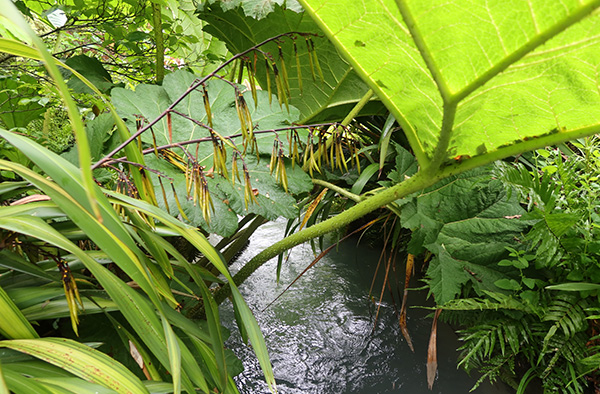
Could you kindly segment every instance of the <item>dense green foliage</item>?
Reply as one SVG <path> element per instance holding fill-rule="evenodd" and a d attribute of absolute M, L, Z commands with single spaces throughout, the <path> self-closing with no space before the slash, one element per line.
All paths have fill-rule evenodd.
<path fill-rule="evenodd" d="M 564 142 L 596 133 L 600 127 L 599 97 L 596 84 L 598 0 L 586 4 L 542 1 L 487 7 L 481 2 L 467 8 L 459 1 L 330 1 L 316 0 L 290 1 L 96 1 L 63 1 L 58 8 L 36 1 L 16 1 L 0 1 L 0 62 L 7 65 L 0 77 L 0 176 L 2 262 L 0 266 L 0 340 L 0 392 L 90 392 L 102 387 L 119 392 L 237 392 L 232 376 L 240 370 L 238 360 L 224 348 L 217 305 L 231 294 L 242 336 L 252 343 L 270 386 L 275 384 L 262 335 L 236 287 L 265 261 L 297 245 L 353 224 L 356 228 L 376 217 L 385 218 L 386 247 L 391 247 L 385 276 L 398 255 L 410 254 L 426 265 L 425 282 L 444 318 L 462 326 L 463 352 L 460 363 L 467 369 L 478 368 L 492 381 L 501 376 L 521 392 L 542 387 L 547 392 L 582 392 L 597 370 L 598 257 L 600 216 L 596 210 L 600 150 L 594 137 Z M 261 252 L 232 277 L 226 266 L 259 225 L 281 216 L 291 219 L 287 238 Z M 225 236 L 215 247 L 206 242 L 206 233 Z M 57 352 L 77 354 L 77 362 L 69 364 Z M 519 155 L 552 143 L 561 147 Z M 512 156 L 519 162 L 491 163 Z M 391 114 L 384 120 L 382 102 Z M 36 376 L 22 372 L 35 367 Z"/>

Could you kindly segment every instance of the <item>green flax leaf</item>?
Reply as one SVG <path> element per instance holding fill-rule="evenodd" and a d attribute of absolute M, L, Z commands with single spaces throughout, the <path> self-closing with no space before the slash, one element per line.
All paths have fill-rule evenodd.
<path fill-rule="evenodd" d="M 38 339 L 8 340 L 0 342 L 0 347 L 4 347 L 19 351 L 33 356 L 58 366 L 80 377 L 112 389 L 119 393 L 148 393 L 147 389 L 137 377 L 121 364 L 104 354 L 87 346 L 72 340 L 59 338 L 40 338 Z"/>

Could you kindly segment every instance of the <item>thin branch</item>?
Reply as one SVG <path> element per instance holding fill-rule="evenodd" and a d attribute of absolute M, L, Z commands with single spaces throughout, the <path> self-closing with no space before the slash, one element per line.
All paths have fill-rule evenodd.
<path fill-rule="evenodd" d="M 289 32 L 287 33 L 283 33 L 265 40 L 234 56 L 223 63 L 212 72 L 206 76 L 196 81 L 167 108 L 157 117 L 144 127 L 141 128 L 102 159 L 92 165 L 92 169 L 98 168 L 100 166 L 106 161 L 110 160 L 113 156 L 133 141 L 139 136 L 156 124 L 170 112 L 194 90 L 206 83 L 207 80 L 218 75 L 216 74 L 237 59 L 251 52 L 268 43 L 285 36 L 296 35 L 317 35 L 313 33 L 295 32 Z"/>

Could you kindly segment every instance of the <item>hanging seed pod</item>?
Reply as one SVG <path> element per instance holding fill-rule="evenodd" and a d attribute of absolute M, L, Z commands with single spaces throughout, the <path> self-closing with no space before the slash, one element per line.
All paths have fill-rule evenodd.
<path fill-rule="evenodd" d="M 313 150 L 313 138 L 312 131 L 309 127 L 309 132 L 307 141 L 303 154 L 303 168 L 305 169 L 307 168 L 307 164 L 310 152 Z"/>
<path fill-rule="evenodd" d="M 254 100 L 255 108 L 256 110 L 258 102 L 257 97 L 257 93 L 255 77 L 255 71 L 253 67 L 252 63 L 250 59 L 246 59 L 246 65 L 251 92 L 253 100 Z"/>
<path fill-rule="evenodd" d="M 75 280 L 66 261 L 61 259 L 57 261 L 57 266 L 61 274 L 61 278 L 69 310 L 73 330 L 78 336 L 78 326 L 79 322 L 78 315 L 79 309 L 83 310 L 83 304 L 81 300 Z"/>
<path fill-rule="evenodd" d="M 172 125 L 171 112 L 167 112 L 167 124 L 169 140 L 169 144 L 173 142 L 172 133 Z"/>
<path fill-rule="evenodd" d="M 317 156 L 319 168 L 320 167 L 322 166 L 322 159 L 324 156 L 325 160 L 325 164 L 329 166 L 329 158 L 327 152 L 327 145 L 326 143 L 327 141 L 325 137 L 325 132 L 322 128 L 319 133 L 318 154 Z"/>
<path fill-rule="evenodd" d="M 165 206 L 167 212 L 171 212 L 170 211 L 167 198 L 166 193 L 161 177 L 159 176 L 158 178 L 160 186 L 162 193 L 163 199 Z"/>
<path fill-rule="evenodd" d="M 228 180 L 229 180 L 229 176 L 227 168 L 227 154 L 226 150 L 222 141 L 221 140 L 219 145 L 220 157 L 220 174 Z"/>
<path fill-rule="evenodd" d="M 313 63 L 313 56 L 312 49 L 310 45 L 309 38 L 307 37 L 305 37 L 305 39 L 309 61 L 310 69 L 313 82 L 317 81 L 316 80 L 315 71 Z"/>
<path fill-rule="evenodd" d="M 270 106 L 272 103 L 272 92 L 270 66 L 269 60 L 265 57 L 265 59 L 266 81 L 269 101 Z"/>
<path fill-rule="evenodd" d="M 177 194 L 174 187 L 173 183 L 171 182 L 170 184 L 178 210 L 183 219 L 184 219 L 189 222 L 190 221 L 185 213 L 182 208 Z"/>
<path fill-rule="evenodd" d="M 199 182 L 200 186 L 199 191 L 200 192 L 199 199 L 201 206 L 202 214 L 205 221 L 209 224 L 211 217 L 211 211 L 214 211 L 214 206 L 208 188 L 207 182 L 205 177 L 200 168 L 198 172 L 199 174 Z"/>
<path fill-rule="evenodd" d="M 159 154 L 157 148 L 157 144 L 155 136 L 155 134 L 151 127 L 151 133 L 153 141 L 153 145 L 154 153 L 157 159 L 158 157 L 159 159 Z"/>
<path fill-rule="evenodd" d="M 186 194 L 189 198 L 191 196 L 191 192 L 193 185 L 193 166 L 188 165 L 186 168 L 185 172 L 184 172 L 186 180 Z"/>
<path fill-rule="evenodd" d="M 301 95 L 303 94 L 303 89 L 302 76 L 301 65 L 299 56 L 296 43 L 296 41 L 294 38 L 293 43 L 293 48 L 295 56 L 296 62 L 297 73 L 299 90 Z"/>
<path fill-rule="evenodd" d="M 258 204 L 258 202 L 253 191 L 250 180 L 250 175 L 245 163 L 243 163 L 244 181 L 244 194 L 245 208 L 248 209 L 248 204 L 252 201 L 257 204 Z"/>
<path fill-rule="evenodd" d="M 207 123 L 210 128 L 213 128 L 212 117 L 212 112 L 211 110 L 209 97 L 205 86 L 203 86 L 203 98 L 205 109 L 207 119 Z"/>
<path fill-rule="evenodd" d="M 213 133 L 211 133 L 211 136 L 213 148 L 213 168 L 215 172 L 220 173 L 221 161 L 220 157 L 221 155 L 219 144 Z"/>
<path fill-rule="evenodd" d="M 234 81 L 236 76 L 236 73 L 238 69 L 238 64 L 241 60 L 238 58 L 239 59 L 235 59 L 229 72 L 229 75 L 227 79 L 230 81 Z"/>
<path fill-rule="evenodd" d="M 243 96 L 240 91 L 240 93 L 239 100 L 241 109 L 242 109 L 248 129 L 249 138 L 252 139 L 253 137 L 253 133 L 254 127 L 251 115 L 251 113 L 247 104 Z"/>
<path fill-rule="evenodd" d="M 278 100 L 281 109 L 283 103 L 283 99 L 282 95 L 284 94 L 281 79 L 279 74 L 278 69 L 275 63 L 272 63 L 275 80 L 276 85 L 276 89 Z"/>
<path fill-rule="evenodd" d="M 359 153 L 358 146 L 358 141 L 353 141 L 353 149 L 354 157 L 356 165 L 357 170 L 359 174 L 361 173 L 361 169 Z"/>
<path fill-rule="evenodd" d="M 270 169 L 270 175 L 272 175 L 277 161 L 278 153 L 278 148 L 279 144 L 277 139 L 276 138 L 273 142 L 273 146 L 270 161 L 269 167 Z"/>
<path fill-rule="evenodd" d="M 240 125 L 243 143 L 244 149 L 244 154 L 245 154 L 248 142 L 248 130 L 246 120 L 246 115 L 244 111 L 241 106 L 240 97 L 244 98 L 239 91 L 235 98 L 235 105 L 239 121 L 240 121 Z"/>
<path fill-rule="evenodd" d="M 343 165 L 345 172 L 349 172 L 348 171 L 345 155 L 344 156 L 343 138 L 341 134 L 340 137 L 337 150 L 339 152 L 337 156 L 338 158 L 338 165 L 340 169 L 341 171 Z"/>
<path fill-rule="evenodd" d="M 141 129 L 143 125 L 143 117 L 141 116 L 136 116 L 136 121 L 135 119 L 136 125 L 136 131 L 142 130 Z"/>
<path fill-rule="evenodd" d="M 280 183 L 286 192 L 288 191 L 288 183 L 286 170 L 285 166 L 283 149 L 280 148 L 278 154 L 277 166 L 276 175 L 276 181 Z"/>
<path fill-rule="evenodd" d="M 288 75 L 287 70 L 285 63 L 282 49 L 280 44 L 278 44 L 279 60 L 280 60 L 281 70 L 281 76 L 283 81 L 283 85 L 288 96 L 290 96 L 290 92 Z"/>
<path fill-rule="evenodd" d="M 201 171 L 202 171 L 199 165 L 196 164 L 194 167 L 193 174 L 193 178 L 194 192 L 192 198 L 194 207 L 195 205 L 196 207 L 198 203 L 202 203 L 202 194 Z"/>
<path fill-rule="evenodd" d="M 329 152 L 329 160 L 331 170 L 335 170 L 335 150 L 336 144 L 337 134 L 336 130 L 334 130 L 330 138 L 331 142 Z"/>
<path fill-rule="evenodd" d="M 154 191 L 154 187 L 146 171 L 146 170 L 141 169 L 140 173 L 142 180 L 142 184 L 144 188 L 145 195 L 148 197 L 149 201 L 152 205 L 156 206 L 158 205 L 156 197 Z M 137 194 L 137 189 L 136 192 Z"/>
<path fill-rule="evenodd" d="M 317 53 L 314 48 L 314 43 L 310 37 L 309 40 L 310 44 L 312 55 L 313 53 L 313 58 L 315 67 L 320 78 L 322 83 L 324 83 L 324 77 L 318 59 Z"/>
<path fill-rule="evenodd" d="M 239 61 L 237 64 L 237 65 L 239 68 L 238 72 L 237 81 L 235 81 L 239 84 L 242 84 L 243 80 L 244 63 L 243 59 L 239 59 Z"/>
<path fill-rule="evenodd" d="M 255 154 L 257 159 L 257 164 L 260 163 L 260 153 L 259 153 L 257 141 L 255 135 L 253 134 L 250 142 L 251 146 L 251 152 L 252 150 Z"/>
<path fill-rule="evenodd" d="M 276 89 L 278 99 L 280 106 L 281 107 L 283 103 L 283 97 L 281 97 L 285 94 L 284 89 L 285 91 L 281 77 L 281 76 L 276 64 L 273 61 L 272 66 L 273 70 L 275 79 Z"/>
<path fill-rule="evenodd" d="M 238 155 L 238 151 L 234 149 L 232 157 L 232 175 L 231 179 L 232 185 L 235 185 L 235 180 L 237 177 L 237 180 L 241 182 L 241 180 L 239 174 L 239 170 L 237 164 Z"/>
<path fill-rule="evenodd" d="M 304 151 L 303 156 L 303 169 L 308 170 L 312 178 L 313 175 L 313 169 L 317 169 L 320 173 L 320 169 L 317 165 L 314 154 L 314 149 L 313 134 L 311 129 L 309 132 L 309 138 Z"/>
<path fill-rule="evenodd" d="M 277 95 L 280 107 L 282 107 L 282 104 L 285 104 L 287 110 L 289 113 L 289 106 L 287 97 L 285 92 L 284 83 L 283 83 L 281 74 L 279 72 L 277 67 L 275 63 L 272 63 L 274 73 L 277 92 Z"/>
<path fill-rule="evenodd" d="M 295 168 L 295 165 L 296 161 L 300 162 L 299 151 L 300 138 L 297 131 L 298 130 L 294 130 L 290 131 L 291 141 L 289 141 L 290 151 L 289 155 L 292 162 L 292 168 Z"/>

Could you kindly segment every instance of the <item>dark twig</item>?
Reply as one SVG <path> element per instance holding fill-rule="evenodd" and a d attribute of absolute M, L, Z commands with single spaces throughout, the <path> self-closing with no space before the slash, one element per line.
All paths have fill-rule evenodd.
<path fill-rule="evenodd" d="M 204 85 L 210 78 L 217 76 L 217 73 L 237 59 L 242 57 L 256 50 L 260 47 L 270 42 L 276 41 L 282 37 L 287 36 L 300 35 L 304 36 L 309 35 L 317 35 L 313 33 L 295 32 L 289 32 L 287 33 L 283 33 L 263 41 L 236 55 L 226 61 L 210 74 L 196 81 L 167 108 L 157 117 L 144 127 L 141 128 L 99 161 L 92 165 L 92 169 L 95 169 L 101 166 L 112 158 L 116 154 L 142 134 L 156 124 L 168 114 L 168 113 L 173 111 L 175 107 L 197 88 Z"/>

